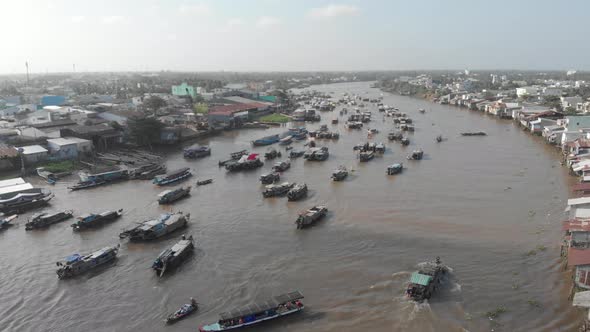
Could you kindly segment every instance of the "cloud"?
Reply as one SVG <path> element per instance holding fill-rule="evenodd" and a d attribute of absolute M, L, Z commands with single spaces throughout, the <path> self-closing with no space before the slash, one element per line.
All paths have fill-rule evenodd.
<path fill-rule="evenodd" d="M 280 24 L 281 22 L 279 18 L 267 16 L 263 16 L 258 19 L 256 23 L 256 26 L 261 28 L 273 26 Z"/>
<path fill-rule="evenodd" d="M 110 25 L 111 24 L 115 24 L 120 23 L 124 21 L 124 17 L 122 16 L 114 15 L 112 16 L 106 16 L 102 18 L 102 23 Z"/>
<path fill-rule="evenodd" d="M 230 28 L 243 25 L 244 24 L 244 20 L 240 18 L 230 18 L 227 22 L 227 26 Z"/>
<path fill-rule="evenodd" d="M 198 3 L 194 4 L 186 4 L 179 7 L 180 14 L 181 13 L 185 15 L 207 15 L 211 14 L 211 9 L 207 4 L 201 3 Z"/>
<path fill-rule="evenodd" d="M 360 11 L 358 7 L 352 5 L 340 4 L 330 4 L 330 5 L 323 7 L 314 8 L 309 11 L 308 16 L 315 19 L 329 19 L 337 17 L 357 15 Z"/>
<path fill-rule="evenodd" d="M 167 40 L 171 41 L 175 41 L 179 38 L 178 37 L 176 34 L 172 33 L 170 35 L 169 33 L 166 37 Z"/>
<path fill-rule="evenodd" d="M 84 16 L 72 16 L 71 18 L 71 22 L 74 23 L 80 23 L 84 21 L 85 21 L 86 17 Z"/>

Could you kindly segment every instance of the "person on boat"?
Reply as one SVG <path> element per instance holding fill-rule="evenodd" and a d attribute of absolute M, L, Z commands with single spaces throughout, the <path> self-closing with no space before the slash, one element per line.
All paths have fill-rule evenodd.
<path fill-rule="evenodd" d="M 193 308 L 196 308 L 197 307 L 197 303 L 195 299 L 192 296 L 190 299 L 190 303 Z"/>

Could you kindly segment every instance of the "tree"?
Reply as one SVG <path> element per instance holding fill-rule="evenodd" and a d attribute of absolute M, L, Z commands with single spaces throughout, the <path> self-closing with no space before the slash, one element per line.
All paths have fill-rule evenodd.
<path fill-rule="evenodd" d="M 165 100 L 158 96 L 151 96 L 144 101 L 144 106 L 148 109 L 155 113 L 157 110 L 163 107 L 167 104 Z"/>
<path fill-rule="evenodd" d="M 161 131 L 164 126 L 161 122 L 154 118 L 145 118 L 141 118 L 129 119 L 127 123 L 129 128 L 130 136 L 138 145 L 148 145 L 151 149 L 151 144 L 159 141 Z"/>
<path fill-rule="evenodd" d="M 562 110 L 562 106 L 561 102 L 560 97 L 556 96 L 545 96 L 543 101 L 542 104 L 543 105 L 552 108 L 557 109 L 555 110 L 560 111 Z"/>
<path fill-rule="evenodd" d="M 207 114 L 208 112 L 208 105 L 204 103 L 199 103 L 194 105 L 194 110 L 196 114 Z"/>
<path fill-rule="evenodd" d="M 565 114 L 568 115 L 576 115 L 578 114 L 575 107 L 569 106 L 565 109 Z"/>

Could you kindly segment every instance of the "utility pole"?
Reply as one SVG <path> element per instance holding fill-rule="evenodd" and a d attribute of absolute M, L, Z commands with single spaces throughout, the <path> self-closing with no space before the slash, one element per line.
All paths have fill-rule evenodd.
<path fill-rule="evenodd" d="M 29 86 L 29 68 L 28 61 L 26 61 L 25 64 L 26 68 L 26 72 L 27 86 Z"/>

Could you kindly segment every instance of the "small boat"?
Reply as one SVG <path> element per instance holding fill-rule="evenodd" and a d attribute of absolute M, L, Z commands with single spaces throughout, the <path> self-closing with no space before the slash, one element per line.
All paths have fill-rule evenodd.
<path fill-rule="evenodd" d="M 402 145 L 407 146 L 411 143 L 410 142 L 409 138 L 405 137 L 403 137 L 400 141 Z"/>
<path fill-rule="evenodd" d="M 0 216 L 0 230 L 3 230 L 7 228 L 12 226 L 12 224 L 11 222 L 19 216 L 16 214 L 8 216 Z"/>
<path fill-rule="evenodd" d="M 125 231 L 119 234 L 119 238 L 123 239 L 128 237 L 130 241 L 147 241 L 154 240 L 182 228 L 186 227 L 190 219 L 190 214 L 185 214 L 181 212 L 172 214 L 168 213 L 160 215 L 158 218 L 142 222 L 137 226 L 131 229 Z"/>
<path fill-rule="evenodd" d="M 279 139 L 279 135 L 271 135 L 256 140 L 251 143 L 255 146 L 264 146 L 273 144 L 279 142 L 280 138 Z"/>
<path fill-rule="evenodd" d="M 345 166 L 340 166 L 335 170 L 333 171 L 331 177 L 333 181 L 343 181 L 348 175 L 348 171 Z"/>
<path fill-rule="evenodd" d="M 326 147 L 313 147 L 306 151 L 303 156 L 305 160 L 312 161 L 325 161 L 329 156 L 328 148 Z"/>
<path fill-rule="evenodd" d="M 230 158 L 234 160 L 239 160 L 242 156 L 247 155 L 248 155 L 248 151 L 244 149 L 239 151 L 230 153 Z"/>
<path fill-rule="evenodd" d="M 375 151 L 376 153 L 380 153 L 382 154 L 384 153 L 386 148 L 385 147 L 384 143 L 381 142 L 379 143 L 375 146 Z"/>
<path fill-rule="evenodd" d="M 231 172 L 252 169 L 264 166 L 263 165 L 263 162 L 259 159 L 259 155 L 253 153 L 251 154 L 242 156 L 239 160 L 230 162 L 225 164 L 225 169 Z"/>
<path fill-rule="evenodd" d="M 289 146 L 285 147 L 285 150 L 288 151 L 293 149 L 293 146 Z"/>
<path fill-rule="evenodd" d="M 423 157 L 423 152 L 420 148 L 419 150 L 414 150 L 411 155 L 410 155 L 406 158 L 409 160 L 421 160 Z"/>
<path fill-rule="evenodd" d="M 50 184 L 54 184 L 58 181 L 57 180 L 61 178 L 72 174 L 72 172 L 57 172 L 57 173 L 46 171 L 44 167 L 37 167 L 36 170 L 38 175 L 43 178 Z"/>
<path fill-rule="evenodd" d="M 443 283 L 445 275 L 449 272 L 449 268 L 441 263 L 440 258 L 438 256 L 435 262 L 429 262 L 422 265 L 417 272 L 412 273 L 409 284 L 406 289 L 406 296 L 417 302 L 421 302 L 426 299 L 430 299 L 433 294 L 439 287 Z"/>
<path fill-rule="evenodd" d="M 488 135 L 484 132 L 464 132 L 460 134 L 463 136 L 484 136 Z"/>
<path fill-rule="evenodd" d="M 210 184 L 213 182 L 213 179 L 205 179 L 207 180 L 203 180 L 197 181 L 197 186 L 200 186 Z"/>
<path fill-rule="evenodd" d="M 0 212 L 7 214 L 17 214 L 21 213 L 48 205 L 50 201 L 55 195 L 48 191 L 41 190 L 40 192 L 20 193 L 10 198 L 4 200 L 0 200 Z"/>
<path fill-rule="evenodd" d="M 289 158 L 293 159 L 301 157 L 305 154 L 305 151 L 301 150 L 299 151 L 290 151 Z"/>
<path fill-rule="evenodd" d="M 185 304 L 176 311 L 168 316 L 166 320 L 166 324 L 172 324 L 190 315 L 198 310 L 198 303 L 192 298 L 191 298 L 189 303 Z"/>
<path fill-rule="evenodd" d="M 291 164 L 289 160 L 285 160 L 285 161 L 276 162 L 272 169 L 276 172 L 283 172 L 290 168 Z"/>
<path fill-rule="evenodd" d="M 278 157 L 281 157 L 281 152 L 276 150 L 277 149 L 270 149 L 269 151 L 265 153 L 265 159 L 272 160 L 270 159 L 274 159 Z"/>
<path fill-rule="evenodd" d="M 167 270 L 175 268 L 181 264 L 192 252 L 194 248 L 193 239 L 192 234 L 188 239 L 183 235 L 181 240 L 174 245 L 170 248 L 163 251 L 159 255 L 155 260 L 152 265 L 152 269 L 154 269 L 159 277 L 162 277 Z"/>
<path fill-rule="evenodd" d="M 427 111 L 424 109 L 419 109 L 419 112 L 423 114 Z"/>
<path fill-rule="evenodd" d="M 68 187 L 68 189 L 74 191 L 76 190 L 87 189 L 100 186 L 107 184 L 107 182 L 102 180 L 92 180 L 90 181 L 81 181 L 76 184 L 72 186 Z"/>
<path fill-rule="evenodd" d="M 436 138 L 436 142 L 440 143 L 440 141 L 441 143 L 443 139 L 441 135 L 438 135 Z"/>
<path fill-rule="evenodd" d="M 271 173 L 264 174 L 260 176 L 260 180 L 262 184 L 270 184 L 278 182 L 280 179 L 280 174 L 275 172 Z"/>
<path fill-rule="evenodd" d="M 67 257 L 62 261 L 55 263 L 58 267 L 57 274 L 60 279 L 75 277 L 109 262 L 114 261 L 116 258 L 120 244 L 115 247 L 106 247 L 86 255 L 73 254 Z"/>
<path fill-rule="evenodd" d="M 295 185 L 288 191 L 287 196 L 289 201 L 296 201 L 301 199 L 307 196 L 308 188 L 306 184 L 304 183 L 300 183 L 302 184 L 297 184 Z"/>
<path fill-rule="evenodd" d="M 334 118 L 333 120 L 332 118 L 332 124 L 338 124 L 339 121 L 338 118 Z"/>
<path fill-rule="evenodd" d="M 304 309 L 304 305 L 300 300 L 305 297 L 298 291 L 285 294 L 242 308 L 221 313 L 218 322 L 199 327 L 199 332 L 225 331 L 253 325 L 289 315 L 300 311 Z"/>
<path fill-rule="evenodd" d="M 184 158 L 191 159 L 201 158 L 212 155 L 211 154 L 211 148 L 208 146 L 195 146 L 187 148 L 183 152 Z"/>
<path fill-rule="evenodd" d="M 158 195 L 158 203 L 161 204 L 169 204 L 179 200 L 186 197 L 190 195 L 190 193 L 191 187 L 189 186 L 187 187 L 182 187 L 177 189 L 171 190 L 166 190 L 162 192 Z"/>
<path fill-rule="evenodd" d="M 155 176 L 163 174 L 167 173 L 166 172 L 166 166 L 161 164 L 152 164 L 152 165 L 145 167 L 143 167 L 136 171 L 134 177 L 135 179 L 146 180 L 153 180 Z"/>
<path fill-rule="evenodd" d="M 396 164 L 389 165 L 387 168 L 387 175 L 393 175 L 401 173 L 403 170 L 403 164 L 401 163 L 394 163 Z"/>
<path fill-rule="evenodd" d="M 373 159 L 375 154 L 374 153 L 373 151 L 363 151 L 359 153 L 359 160 L 362 162 L 367 162 Z"/>
<path fill-rule="evenodd" d="M 56 223 L 66 220 L 73 217 L 73 211 L 71 210 L 49 214 L 47 213 L 38 213 L 32 216 L 32 217 L 25 225 L 25 230 L 31 230 L 40 228 L 44 228 Z"/>
<path fill-rule="evenodd" d="M 388 139 L 391 141 L 395 141 L 400 140 L 404 137 L 403 136 L 401 132 L 390 132 L 388 135 Z"/>
<path fill-rule="evenodd" d="M 263 192 L 263 197 L 267 198 L 270 197 L 283 196 L 287 194 L 291 188 L 296 184 L 293 183 L 285 182 L 281 184 L 271 184 L 266 186 Z"/>
<path fill-rule="evenodd" d="M 326 216 L 328 209 L 324 206 L 315 206 L 302 213 L 300 213 L 296 221 L 297 229 L 301 229 L 313 224 L 322 218 Z"/>
<path fill-rule="evenodd" d="M 79 172 L 78 174 L 81 182 L 93 181 L 95 182 L 102 181 L 111 182 L 129 179 L 129 169 L 121 169 L 100 173 L 96 173 L 94 174 L 86 172 Z"/>
<path fill-rule="evenodd" d="M 292 136 L 287 136 L 285 137 L 281 139 L 280 138 L 279 145 L 288 145 L 292 143 L 293 141 L 293 140 Z"/>
<path fill-rule="evenodd" d="M 371 128 L 373 129 L 368 129 L 368 133 L 371 134 L 375 134 L 379 133 L 379 130 L 375 128 Z"/>
<path fill-rule="evenodd" d="M 92 213 L 80 216 L 76 222 L 71 225 L 74 231 L 96 227 L 115 220 L 122 216 L 123 212 L 123 208 L 117 211 L 106 211 L 97 215 Z"/>
<path fill-rule="evenodd" d="M 166 185 L 187 179 L 188 177 L 192 176 L 192 173 L 191 173 L 189 168 L 182 168 L 163 175 L 156 176 L 153 180 L 153 183 L 160 186 Z"/>

